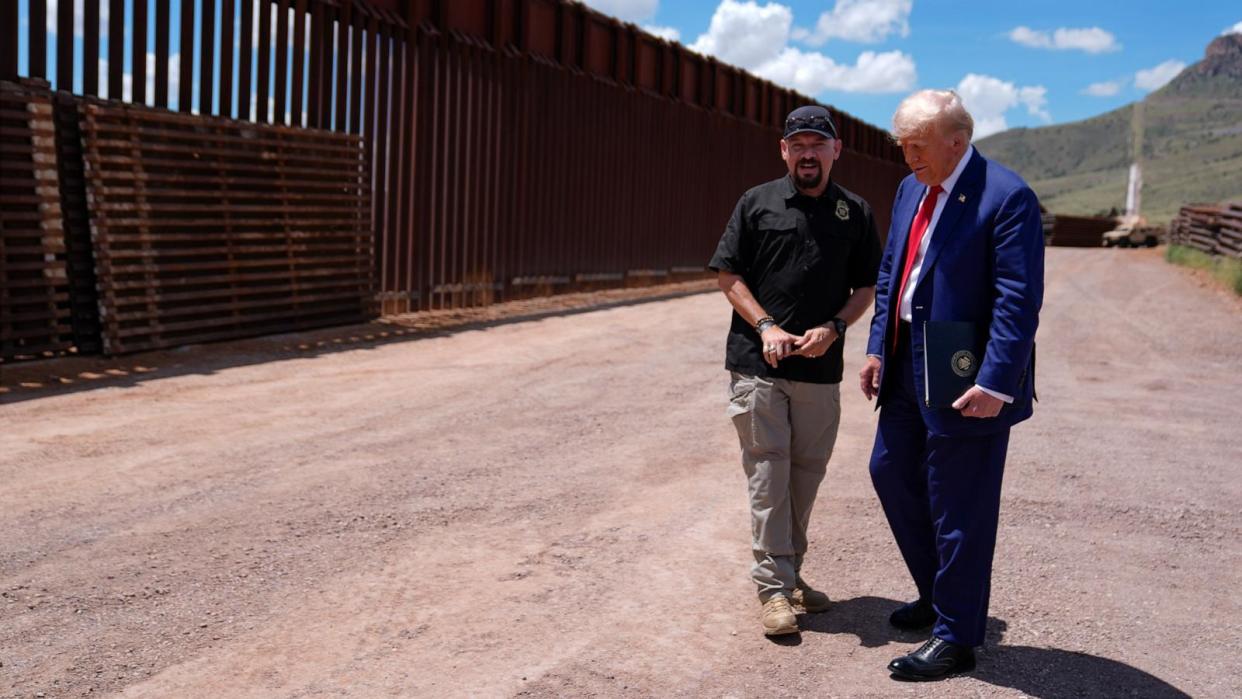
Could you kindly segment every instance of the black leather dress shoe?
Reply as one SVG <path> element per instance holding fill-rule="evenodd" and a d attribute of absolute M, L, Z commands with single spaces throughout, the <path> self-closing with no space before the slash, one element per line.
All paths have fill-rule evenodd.
<path fill-rule="evenodd" d="M 910 631 L 921 630 L 932 626 L 938 618 L 930 600 L 921 599 L 903 605 L 894 610 L 890 616 L 890 623 L 898 629 Z"/>
<path fill-rule="evenodd" d="M 975 654 L 972 648 L 956 644 L 934 636 L 917 650 L 907 655 L 894 659 L 887 667 L 895 679 L 919 681 L 935 680 L 961 673 L 973 671 L 976 666 Z"/>

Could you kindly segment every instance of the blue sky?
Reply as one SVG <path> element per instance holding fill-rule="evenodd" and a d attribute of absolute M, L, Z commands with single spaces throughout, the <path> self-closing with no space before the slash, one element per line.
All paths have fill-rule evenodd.
<path fill-rule="evenodd" d="M 1202 57 L 1205 46 L 1223 31 L 1242 30 L 1242 6 L 1235 0 L 1193 0 L 1176 4 L 1150 0 L 1050 1 L 1021 4 L 967 0 L 788 0 L 781 2 L 725 0 L 586 0 L 587 4 L 814 97 L 884 128 L 901 97 L 919 87 L 957 88 L 975 116 L 979 137 L 1009 127 L 1062 123 L 1090 117 L 1138 99 Z M 28 1 L 17 0 L 22 27 L 19 49 L 20 71 L 26 73 Z M 171 34 L 170 76 L 177 81 L 178 31 Z M 101 2 L 101 53 L 107 56 L 107 2 Z M 55 76 L 55 35 L 49 39 L 49 76 Z M 130 39 L 126 37 L 126 74 L 132 73 Z M 49 0 L 49 23 L 54 29 L 56 0 Z M 170 106 L 177 106 L 178 86 L 170 86 Z M 171 3 L 175 28 L 181 3 Z M 80 28 L 74 41 L 77 54 L 82 54 Z M 83 0 L 75 0 L 80 25 Z M 155 51 L 152 29 L 147 51 Z M 153 55 L 148 62 L 148 76 L 153 74 Z M 135 0 L 126 0 L 127 16 Z M 197 89 L 191 99 L 197 112 Z M 99 84 L 106 94 L 106 77 Z"/>
<path fill-rule="evenodd" d="M 1177 3 L 1146 0 L 1051 1 L 1014 3 L 967 0 L 784 0 L 777 2 L 722 0 L 585 0 L 596 9 L 677 38 L 686 45 L 745 68 L 886 128 L 897 104 L 905 94 L 923 87 L 957 88 L 977 119 L 977 136 L 1016 126 L 1038 126 L 1084 119 L 1136 100 L 1173 77 L 1181 68 L 1201 59 L 1207 43 L 1228 30 L 1242 31 L 1242 4 L 1234 0 L 1193 0 Z"/>

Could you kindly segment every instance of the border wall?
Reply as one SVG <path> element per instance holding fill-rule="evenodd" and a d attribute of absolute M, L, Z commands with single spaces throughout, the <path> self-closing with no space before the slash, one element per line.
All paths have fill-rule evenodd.
<path fill-rule="evenodd" d="M 74 351 L 116 353 L 207 339 L 224 339 L 408 311 L 472 306 L 548 293 L 656 283 L 700 276 L 735 201 L 744 189 L 783 173 L 777 147 L 784 114 L 813 100 L 565 0 L 136 0 L 127 16 L 125 0 L 62 1 L 48 18 L 46 0 L 28 0 L 29 22 L 16 21 L 17 3 L 6 3 L 0 27 L 0 79 L 26 102 L 9 106 L 4 171 L 35 160 L 26 150 L 55 142 L 23 184 L 38 189 L 6 209 L 0 261 L 0 361 Z M 107 168 L 123 167 L 170 194 L 161 203 L 128 190 L 122 203 L 145 216 L 147 232 L 132 220 L 133 245 L 178 252 L 129 259 L 126 283 L 147 284 L 133 298 L 177 300 L 167 323 L 153 307 L 129 344 L 107 334 L 119 311 L 106 305 L 117 278 L 105 248 L 114 235 Z M 230 138 L 296 142 L 298 131 L 325 156 L 303 166 L 338 175 L 303 189 L 245 201 L 224 167 Z M 833 109 L 846 148 L 833 177 L 872 202 L 883 235 L 897 184 L 907 171 L 897 148 L 882 130 Z M 197 133 L 197 146 L 177 134 L 184 158 L 210 157 L 220 166 L 214 180 L 165 182 L 159 170 L 100 146 L 87 117 L 146 121 L 123 136 L 141 142 L 144 129 Z M 300 276 L 257 264 L 269 289 L 258 297 L 236 279 L 253 267 L 237 247 L 279 229 L 284 241 L 268 240 L 265 254 L 307 255 L 349 277 L 331 291 L 349 312 L 315 315 Z M 200 264 L 228 282 L 211 297 L 196 298 L 173 265 Z M 311 191 L 322 191 L 357 208 L 310 212 L 336 221 L 287 215 Z M 320 239 L 334 254 L 310 251 L 304 244 L 345 219 L 351 227 Z M 52 304 L 55 319 L 31 321 L 33 304 Z M 75 5 L 84 25 L 81 46 L 57 39 L 74 35 Z M 181 203 L 199 208 L 181 220 L 163 208 Z M 39 232 L 15 241 L 8 230 L 37 225 Z M 30 321 L 40 325 L 38 342 L 23 336 Z M 45 286 L 39 301 L 12 301 Z M 18 124 L 32 108 L 43 120 Z M 338 295 L 347 289 L 366 298 L 346 301 Z M 109 162 L 88 160 L 95 151 L 108 154 Z M 158 221 L 160 241 L 145 238 Z M 243 308 L 268 308 L 248 319 Z M 159 113 L 181 115 L 175 126 Z"/>

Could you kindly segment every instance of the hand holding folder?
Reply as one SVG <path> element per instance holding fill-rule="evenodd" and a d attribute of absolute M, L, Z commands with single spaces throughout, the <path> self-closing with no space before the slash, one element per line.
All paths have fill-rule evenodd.
<path fill-rule="evenodd" d="M 952 409 L 956 400 L 973 387 L 986 350 L 986 334 L 976 323 L 953 321 L 925 321 L 924 326 L 924 400 L 927 407 Z"/>

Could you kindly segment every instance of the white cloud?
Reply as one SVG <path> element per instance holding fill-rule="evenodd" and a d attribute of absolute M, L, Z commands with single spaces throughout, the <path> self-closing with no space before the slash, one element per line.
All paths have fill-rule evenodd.
<path fill-rule="evenodd" d="M 1118 94 L 1126 82 L 1122 80 L 1116 80 L 1112 81 L 1104 81 L 1090 84 L 1080 92 L 1082 94 L 1097 97 L 1110 97 Z"/>
<path fill-rule="evenodd" d="M 821 14 L 814 30 L 795 29 L 794 38 L 815 46 L 821 45 L 832 38 L 855 42 L 874 43 L 882 41 L 892 34 L 897 34 L 904 38 L 910 34 L 909 18 L 912 8 L 913 0 L 837 0 L 833 10 Z"/>
<path fill-rule="evenodd" d="M 110 97 L 108 79 L 108 68 L 109 62 L 107 58 L 101 57 L 98 66 L 98 96 L 104 98 Z"/>
<path fill-rule="evenodd" d="M 1242 20 L 1231 27 L 1226 29 L 1221 35 L 1236 34 L 1242 34 Z"/>
<path fill-rule="evenodd" d="M 584 4 L 602 13 L 610 15 L 627 22 L 638 22 L 652 18 L 655 14 L 658 6 L 658 0 L 584 0 Z"/>
<path fill-rule="evenodd" d="M 1112 33 L 1097 27 L 1083 28 L 1059 28 L 1050 33 L 1046 31 L 1034 30 L 1024 26 L 1019 26 L 1010 31 L 1008 36 L 1012 41 L 1030 47 L 1057 50 L 1079 50 L 1089 53 L 1099 53 L 1116 51 L 1121 48 Z"/>
<path fill-rule="evenodd" d="M 249 109 L 248 115 L 252 115 L 257 114 L 258 98 L 257 92 L 252 92 L 250 96 Z M 267 100 L 267 113 L 270 115 L 275 113 L 275 101 L 274 97 L 269 97 Z M 248 116 L 244 118 L 247 120 L 251 117 Z"/>
<path fill-rule="evenodd" d="M 1032 86 L 1018 87 L 1013 83 L 990 76 L 970 73 L 961 80 L 956 89 L 975 121 L 974 135 L 976 139 L 1007 129 L 1006 112 L 1021 105 L 1029 114 L 1047 122 L 1051 122 L 1051 116 L 1047 109 L 1046 88 L 1042 86 Z"/>
<path fill-rule="evenodd" d="M 678 28 L 655 25 L 641 25 L 643 30 L 655 36 L 671 41 L 675 42 L 680 40 L 680 33 Z"/>
<path fill-rule="evenodd" d="M 146 57 L 145 96 L 145 104 L 151 106 L 155 105 L 155 53 L 147 52 Z M 179 89 L 179 71 L 180 53 L 175 53 L 168 57 L 169 102 L 175 105 Z M 101 57 L 99 69 L 99 91 L 101 97 L 113 98 L 108 91 L 107 76 L 108 62 L 106 58 Z M 133 73 L 127 70 L 123 75 L 123 84 L 122 89 L 123 99 L 128 102 L 132 101 L 133 95 Z"/>
<path fill-rule="evenodd" d="M 1047 89 L 1043 86 L 1029 86 L 1019 88 L 1018 95 L 1018 99 L 1026 108 L 1029 114 L 1049 123 L 1052 121 L 1051 113 L 1047 109 Z"/>
<path fill-rule="evenodd" d="M 123 73 L 121 95 L 113 96 L 109 92 L 108 72 L 109 62 L 107 58 L 101 57 L 99 62 L 98 81 L 99 97 L 113 99 L 121 99 L 128 102 L 132 100 L 133 91 L 132 84 L 133 76 L 131 72 L 127 71 Z M 153 69 L 153 55 L 148 54 L 148 67 Z M 149 90 L 153 88 L 153 77 L 149 77 L 147 81 Z"/>
<path fill-rule="evenodd" d="M 180 70 L 180 53 L 175 53 L 170 55 L 167 62 L 168 68 L 168 92 L 170 103 L 173 95 L 179 94 L 180 88 L 179 82 Z M 155 89 L 155 54 L 148 52 L 146 56 L 146 103 L 153 106 Z"/>
<path fill-rule="evenodd" d="M 58 0 L 47 0 L 46 15 L 46 28 L 49 36 L 56 36 L 58 28 Z M 97 2 L 100 6 L 100 39 L 104 40 L 108 38 L 110 11 L 110 3 L 93 0 L 87 0 Z M 85 13 L 79 6 L 74 13 L 74 37 L 81 37 L 85 36 Z"/>
<path fill-rule="evenodd" d="M 109 35 L 110 19 L 110 3 L 104 2 L 99 2 L 99 19 L 100 23 L 99 32 L 100 41 L 106 41 Z M 75 11 L 75 35 L 79 36 L 83 36 L 84 24 L 84 11 Z"/>
<path fill-rule="evenodd" d="M 902 92 L 911 89 L 917 80 L 917 73 L 913 59 L 899 51 L 879 53 L 868 51 L 862 53 L 853 66 L 840 64 L 820 53 L 802 51 L 793 47 L 786 47 L 779 56 L 760 65 L 753 70 L 757 75 L 807 94 L 813 95 L 830 90 L 849 92 L 876 93 Z"/>
<path fill-rule="evenodd" d="M 250 116 L 257 113 L 258 96 L 256 92 L 252 92 L 250 96 L 249 107 L 249 112 L 239 118 L 243 120 L 249 120 Z M 276 118 L 277 113 L 274 96 L 267 99 L 267 112 L 270 118 Z M 276 123 L 283 124 L 289 123 L 292 115 L 290 111 L 286 110 L 284 114 L 284 121 Z M 307 123 L 307 113 L 304 109 L 301 113 L 301 124 Z"/>
<path fill-rule="evenodd" d="M 268 46 L 274 47 L 277 42 L 277 31 L 279 11 L 277 5 L 269 5 L 267 8 L 270 13 Z M 292 6 L 288 9 L 287 30 L 287 42 L 289 46 L 293 46 L 293 38 L 296 27 L 296 9 Z M 251 45 L 257 48 L 260 44 L 260 30 L 261 14 L 256 14 L 252 21 L 252 30 Z M 303 17 L 304 25 L 304 36 L 310 36 L 311 28 L 311 18 L 309 14 Z M 309 54 L 310 50 L 310 41 L 305 42 L 304 53 Z M 235 26 L 235 32 L 240 32 L 240 26 Z M 261 5 L 258 13 L 262 12 Z"/>
<path fill-rule="evenodd" d="M 1166 84 L 1186 68 L 1186 63 L 1175 59 L 1171 59 L 1153 67 L 1137 71 L 1132 78 L 1128 76 L 1114 80 L 1092 83 L 1082 90 L 1081 94 L 1097 97 L 1111 97 L 1119 94 L 1122 89 L 1132 82 L 1135 87 L 1145 91 L 1152 91 L 1158 89 Z"/>
<path fill-rule="evenodd" d="M 251 45 L 257 48 L 260 44 L 260 25 L 262 17 L 263 6 L 260 6 L 254 15 L 252 21 L 252 30 Z M 277 24 L 276 19 L 278 11 L 275 5 L 267 5 L 267 8 L 270 13 L 269 20 L 269 46 L 275 45 L 275 28 Z M 243 4 L 243 9 L 247 6 Z"/>
<path fill-rule="evenodd" d="M 1135 84 L 1138 88 L 1148 91 L 1153 91 L 1163 86 L 1179 74 L 1187 66 L 1184 62 L 1174 59 L 1170 59 L 1152 68 L 1137 71 L 1135 78 Z"/>
<path fill-rule="evenodd" d="M 772 2 L 762 7 L 752 1 L 723 0 L 714 13 L 707 33 L 699 36 L 688 48 L 697 52 L 714 56 L 723 61 L 744 68 L 751 69 L 778 56 L 789 39 L 793 12 L 787 7 Z"/>
<path fill-rule="evenodd" d="M 899 51 L 879 53 L 868 51 L 860 54 L 853 65 L 840 63 L 821 53 L 804 51 L 787 45 L 792 37 L 792 10 L 775 2 L 761 6 L 753 1 L 723 0 L 714 13 L 707 33 L 701 35 L 688 48 L 751 71 L 778 84 L 812 95 L 829 90 L 852 92 L 900 92 L 912 88 L 917 78 L 915 64 L 910 56 Z"/>
<path fill-rule="evenodd" d="M 1014 42 L 1031 47 L 1040 48 L 1052 48 L 1052 41 L 1047 32 L 1039 32 L 1024 26 L 1019 26 L 1010 31 L 1009 38 Z"/>

